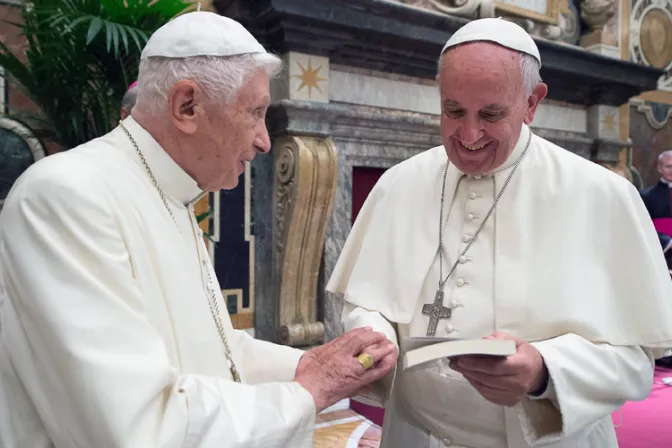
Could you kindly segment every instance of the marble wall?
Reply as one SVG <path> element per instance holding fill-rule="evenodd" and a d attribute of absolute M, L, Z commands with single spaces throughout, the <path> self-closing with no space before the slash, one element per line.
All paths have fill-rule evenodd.
<path fill-rule="evenodd" d="M 329 97 L 330 101 L 348 104 L 357 104 L 390 109 L 404 110 L 436 115 L 440 114 L 440 105 L 439 92 L 435 82 L 425 79 L 360 69 L 353 67 L 333 65 L 330 71 L 330 84 Z M 586 133 L 588 125 L 588 110 L 584 107 L 556 101 L 545 100 L 539 107 L 532 126 L 539 128 L 550 129 L 580 133 Z"/>
<path fill-rule="evenodd" d="M 342 333 L 340 318 L 342 307 L 341 297 L 323 291 L 341 252 L 351 228 L 352 212 L 353 168 L 359 167 L 388 168 L 427 149 L 441 144 L 438 132 L 439 119 L 436 115 L 422 114 L 416 112 L 392 110 L 387 111 L 365 106 L 347 106 L 348 116 L 335 121 L 332 128 L 334 141 L 338 150 L 339 179 L 325 244 L 325 250 L 318 289 L 318 299 L 324 310 L 323 320 L 327 338 L 330 339 Z"/>

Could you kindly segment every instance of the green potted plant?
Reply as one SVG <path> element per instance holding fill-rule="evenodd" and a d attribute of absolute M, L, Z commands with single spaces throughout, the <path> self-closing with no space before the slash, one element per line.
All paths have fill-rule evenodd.
<path fill-rule="evenodd" d="M 25 54 L 16 54 L 0 41 L 0 63 L 9 77 L 39 108 L 39 114 L 27 114 L 22 111 L 10 111 L 9 115 L 26 123 L 40 138 L 55 142 L 61 149 L 68 149 L 109 132 L 116 125 L 123 95 L 128 87 L 137 77 L 139 57 L 143 46 L 154 31 L 174 17 L 195 7 L 195 2 L 180 0 L 34 0 L 22 4 L 23 23 L 8 23 L 18 29 L 26 38 Z"/>

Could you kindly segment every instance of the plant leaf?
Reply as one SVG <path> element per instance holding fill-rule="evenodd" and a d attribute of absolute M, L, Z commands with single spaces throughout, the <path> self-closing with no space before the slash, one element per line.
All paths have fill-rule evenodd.
<path fill-rule="evenodd" d="M 89 45 L 95 38 L 98 34 L 102 28 L 103 22 L 99 17 L 95 17 L 91 22 L 88 31 L 86 44 Z"/>

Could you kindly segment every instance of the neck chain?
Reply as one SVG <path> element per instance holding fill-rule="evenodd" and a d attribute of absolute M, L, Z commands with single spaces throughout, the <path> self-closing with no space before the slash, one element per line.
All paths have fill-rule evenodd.
<path fill-rule="evenodd" d="M 482 221 L 479 227 L 464 249 L 453 265 L 446 277 L 443 277 L 443 257 L 444 253 L 443 242 L 443 225 L 444 207 L 445 187 L 448 168 L 450 163 L 446 162 L 446 167 L 444 171 L 441 200 L 439 230 L 439 265 L 440 269 L 439 282 L 439 291 L 443 291 L 443 287 L 455 270 L 460 261 L 460 258 L 464 256 L 479 234 L 484 227 L 488 219 L 494 210 L 503 193 L 521 162 L 527 151 L 531 140 L 532 134 L 530 130 L 526 145 L 523 151 L 511 170 L 498 194 L 495 199 L 493 204 Z"/>
<path fill-rule="evenodd" d="M 204 259 L 201 269 L 205 268 L 208 278 L 208 284 L 206 288 L 209 294 L 207 297 L 210 310 L 219 334 L 223 344 L 228 366 L 232 375 L 234 381 L 240 383 L 241 381 L 240 375 L 235 365 L 224 329 L 220 314 L 217 298 L 215 294 L 213 285 L 214 283 L 207 263 Z M 128 137 L 138 154 L 164 205 L 175 225 L 179 229 L 176 220 L 164 194 L 150 167 L 138 145 L 124 124 L 120 121 L 120 126 Z M 192 221 L 192 231 L 194 225 Z M 195 233 L 193 237 L 197 238 Z M 200 252 L 197 245 L 197 251 Z"/>

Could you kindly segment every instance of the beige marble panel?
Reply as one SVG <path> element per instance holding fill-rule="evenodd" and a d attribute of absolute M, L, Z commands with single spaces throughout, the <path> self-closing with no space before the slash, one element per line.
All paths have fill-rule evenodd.
<path fill-rule="evenodd" d="M 438 88 L 434 85 L 427 84 L 425 79 L 415 82 L 408 80 L 391 79 L 357 73 L 350 71 L 332 70 L 330 74 L 330 100 L 338 102 L 433 114 L 440 114 L 440 100 Z M 532 126 L 542 128 L 578 132 L 586 132 L 587 128 L 586 108 L 567 105 L 563 103 L 548 101 L 543 101 L 538 110 Z"/>
<path fill-rule="evenodd" d="M 602 105 L 596 105 L 590 107 L 588 111 L 588 135 L 593 138 L 616 140 L 620 140 L 620 119 L 621 115 L 618 107 Z"/>
<path fill-rule="evenodd" d="M 424 113 L 440 114 L 440 105 L 438 89 L 435 85 L 428 85 L 424 83 L 390 79 L 350 72 L 332 70 L 330 74 L 330 89 L 329 96 L 331 101 L 405 110 Z"/>
<path fill-rule="evenodd" d="M 329 75 L 330 71 L 329 58 L 294 52 L 289 52 L 282 55 L 283 65 L 283 70 L 271 83 L 271 95 L 273 103 L 285 99 L 325 103 L 329 102 Z"/>
<path fill-rule="evenodd" d="M 289 76 L 289 98 L 295 100 L 299 100 L 325 103 L 329 101 L 329 59 L 325 57 L 317 56 L 293 52 L 285 54 L 285 61 Z"/>

